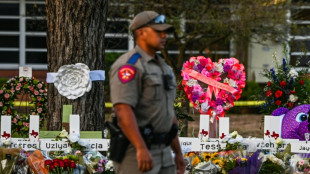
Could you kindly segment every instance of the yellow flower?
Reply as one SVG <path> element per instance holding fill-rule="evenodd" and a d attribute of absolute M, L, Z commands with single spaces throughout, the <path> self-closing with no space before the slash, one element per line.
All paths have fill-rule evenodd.
<path fill-rule="evenodd" d="M 191 157 L 197 155 L 195 153 L 191 152 L 189 152 L 188 157 Z"/>
<path fill-rule="evenodd" d="M 224 162 L 224 161 L 217 159 L 218 160 L 214 160 L 213 162 L 215 165 L 219 165 L 222 169 L 223 168 L 225 163 Z"/>
<path fill-rule="evenodd" d="M 241 158 L 242 161 L 247 161 L 249 159 L 245 158 Z"/>
<path fill-rule="evenodd" d="M 195 166 L 199 163 L 201 162 L 201 161 L 197 155 L 196 157 L 194 157 L 192 161 L 192 165 Z"/>
<path fill-rule="evenodd" d="M 217 157 L 218 157 L 218 153 L 216 152 L 215 152 L 211 154 L 211 159 L 213 159 Z"/>
<path fill-rule="evenodd" d="M 206 162 L 208 162 L 211 158 L 211 154 L 209 153 L 203 152 L 201 155 Z"/>

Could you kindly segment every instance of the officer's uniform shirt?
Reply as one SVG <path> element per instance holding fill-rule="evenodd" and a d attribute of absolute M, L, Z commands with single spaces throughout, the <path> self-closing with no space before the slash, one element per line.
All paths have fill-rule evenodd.
<path fill-rule="evenodd" d="M 138 46 L 119 57 L 117 60 L 112 66 L 110 72 L 110 82 L 111 100 L 114 105 L 120 103 L 127 104 L 131 106 L 135 114 L 138 126 L 141 127 L 151 124 L 154 128 L 155 133 L 169 132 L 173 122 L 173 119 L 175 115 L 173 105 L 176 95 L 176 86 L 175 77 L 171 68 L 166 63 L 163 58 L 156 55 L 156 59 L 151 57 Z M 172 89 L 168 90 L 164 88 L 164 83 L 163 74 L 167 74 L 172 76 Z M 135 64 L 129 64 L 128 61 L 134 53 L 139 53 L 141 56 Z"/>

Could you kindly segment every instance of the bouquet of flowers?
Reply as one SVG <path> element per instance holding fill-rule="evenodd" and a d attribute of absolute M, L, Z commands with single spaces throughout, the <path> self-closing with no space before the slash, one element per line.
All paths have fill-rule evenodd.
<path fill-rule="evenodd" d="M 271 114 L 271 112 L 277 108 L 282 107 L 290 109 L 298 105 L 302 104 L 309 103 L 309 99 L 307 86 L 308 80 L 307 82 L 306 70 L 297 71 L 293 66 L 287 64 L 287 59 L 283 57 L 281 65 L 279 64 L 275 56 L 274 57 L 276 63 L 276 67 L 269 70 L 265 70 L 262 75 L 269 79 L 264 88 L 264 93 L 263 97 L 265 101 L 262 109 L 263 113 Z"/>
<path fill-rule="evenodd" d="M 226 143 L 226 146 L 225 151 L 235 150 L 240 149 L 242 148 L 243 138 L 241 135 L 239 135 L 237 131 L 235 131 L 230 134 L 225 136 L 222 140 L 222 141 Z"/>
<path fill-rule="evenodd" d="M 85 163 L 89 172 L 89 173 L 104 174 L 114 174 L 113 163 L 114 162 L 110 161 L 104 156 L 100 153 L 96 151 L 91 151 L 87 153 L 83 156 L 83 158 Z"/>
<path fill-rule="evenodd" d="M 44 163 L 46 168 L 47 168 L 49 173 L 61 173 L 68 172 L 66 173 L 72 174 L 77 165 L 79 160 L 77 156 L 73 155 L 67 155 L 65 156 L 59 157 L 52 160 L 53 159 L 46 159 Z"/>
<path fill-rule="evenodd" d="M 81 139 L 80 140 L 80 135 L 78 134 L 68 134 L 68 132 L 64 129 L 58 134 L 60 135 L 56 136 L 56 141 L 60 140 L 61 142 L 63 139 L 67 139 L 67 143 L 68 142 L 70 147 L 72 147 L 72 149 L 77 150 L 81 150 L 79 151 L 89 148 L 89 142 L 85 140 Z"/>

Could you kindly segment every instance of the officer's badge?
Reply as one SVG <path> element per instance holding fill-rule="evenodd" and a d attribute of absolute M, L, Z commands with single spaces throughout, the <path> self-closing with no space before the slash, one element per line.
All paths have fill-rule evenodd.
<path fill-rule="evenodd" d="M 118 74 L 118 76 L 120 80 L 122 83 L 126 83 L 132 80 L 134 77 L 136 73 L 136 69 L 133 66 L 129 65 L 125 65 L 121 67 L 120 68 Z"/>

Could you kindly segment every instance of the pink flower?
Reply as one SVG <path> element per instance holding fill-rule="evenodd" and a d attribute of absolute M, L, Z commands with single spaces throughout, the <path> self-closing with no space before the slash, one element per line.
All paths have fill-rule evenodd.
<path fill-rule="evenodd" d="M 224 111 L 222 106 L 221 105 L 217 105 L 219 106 L 216 106 L 216 113 L 219 114 L 223 112 Z"/>
<path fill-rule="evenodd" d="M 196 57 L 191 57 L 189 60 L 189 62 L 194 62 L 196 59 Z"/>
<path fill-rule="evenodd" d="M 16 85 L 20 87 L 21 85 L 21 83 L 19 83 Z"/>
<path fill-rule="evenodd" d="M 37 99 L 39 101 L 41 101 L 41 96 L 38 96 Z"/>
<path fill-rule="evenodd" d="M 28 127 L 29 127 L 29 123 L 26 123 L 25 126 Z"/>
<path fill-rule="evenodd" d="M 0 102 L 0 107 L 4 106 L 3 105 L 3 102 Z"/>
<path fill-rule="evenodd" d="M 30 89 L 28 90 L 32 90 L 31 91 L 35 88 L 32 86 L 27 87 Z"/>
<path fill-rule="evenodd" d="M 186 73 L 182 71 L 181 76 L 183 76 L 183 80 L 187 80 L 186 81 L 190 80 L 190 76 Z"/>
<path fill-rule="evenodd" d="M 0 94 L 3 94 L 4 91 L 2 90 L 0 90 Z"/>
<path fill-rule="evenodd" d="M 32 115 L 36 115 L 36 113 L 34 112 L 32 112 Z"/>
<path fill-rule="evenodd" d="M 210 107 L 215 107 L 216 106 L 216 102 L 214 101 L 210 101 L 212 102 L 209 102 Z"/>
<path fill-rule="evenodd" d="M 204 68 L 205 66 L 208 62 L 208 59 L 203 56 L 198 56 L 197 59 Z"/>
<path fill-rule="evenodd" d="M 224 100 L 225 101 L 226 100 L 228 96 L 225 90 L 220 90 L 220 92 L 219 92 L 217 97 L 220 99 Z"/>
<path fill-rule="evenodd" d="M 23 122 L 24 127 L 26 124 L 26 122 Z"/>
<path fill-rule="evenodd" d="M 39 92 L 42 93 L 45 91 L 41 89 L 40 88 Z"/>
<path fill-rule="evenodd" d="M 13 89 L 14 88 L 10 89 L 11 93 L 14 93 L 16 91 Z"/>
<path fill-rule="evenodd" d="M 234 59 L 230 58 L 231 59 L 226 59 L 225 64 L 226 64 L 230 66 L 234 65 Z"/>
<path fill-rule="evenodd" d="M 42 84 L 40 82 L 38 85 L 38 88 L 42 88 Z"/>
<path fill-rule="evenodd" d="M 23 78 L 20 78 L 19 81 L 22 82 L 23 80 Z"/>
<path fill-rule="evenodd" d="M 38 91 L 34 91 L 34 94 L 37 95 L 40 93 Z"/>
<path fill-rule="evenodd" d="M 16 90 L 19 91 L 21 89 L 20 86 L 16 86 Z"/>
<path fill-rule="evenodd" d="M 17 119 L 15 117 L 12 122 L 15 123 L 17 122 Z"/>
<path fill-rule="evenodd" d="M 194 66 L 194 62 L 192 61 L 193 62 L 187 61 L 183 64 L 184 69 L 189 68 L 187 69 L 192 69 Z"/>
<path fill-rule="evenodd" d="M 7 93 L 4 95 L 5 99 L 7 99 L 11 96 Z"/>
<path fill-rule="evenodd" d="M 38 108 L 37 110 L 39 114 L 40 113 L 42 112 L 42 108 Z"/>

